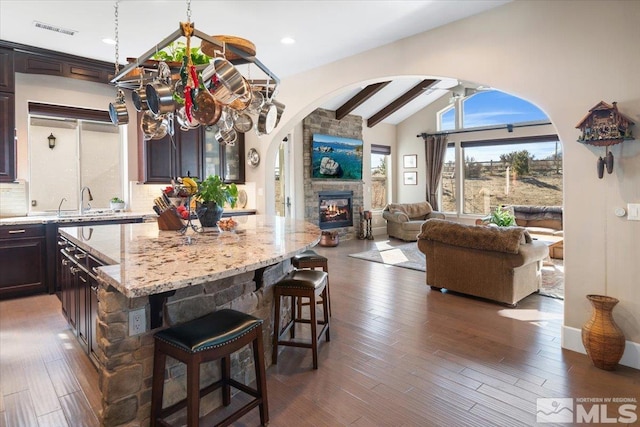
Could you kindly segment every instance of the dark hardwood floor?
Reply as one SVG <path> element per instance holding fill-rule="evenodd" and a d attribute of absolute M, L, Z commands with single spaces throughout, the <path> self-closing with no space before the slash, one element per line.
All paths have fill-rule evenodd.
<path fill-rule="evenodd" d="M 316 248 L 329 259 L 332 306 L 331 342 L 320 344 L 318 371 L 311 370 L 311 351 L 287 346 L 280 352 L 279 364 L 268 369 L 270 426 L 523 426 L 536 424 L 536 398 L 631 397 L 640 400 L 640 376 L 637 370 L 621 366 L 616 371 L 606 372 L 593 367 L 586 356 L 559 348 L 563 313 L 563 301 L 536 295 L 529 296 L 514 309 L 482 300 L 434 291 L 425 285 L 425 273 L 351 258 L 347 254 L 370 249 L 375 241 L 342 241 L 336 248 Z M 56 296 L 43 295 L 0 302 L 0 426 L 97 426 L 100 403 L 97 373 L 68 330 Z M 254 410 L 235 425 L 254 426 L 259 424 L 258 410 Z"/>

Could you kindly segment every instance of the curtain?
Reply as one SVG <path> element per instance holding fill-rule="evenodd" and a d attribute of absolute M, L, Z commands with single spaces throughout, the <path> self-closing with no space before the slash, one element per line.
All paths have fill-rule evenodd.
<path fill-rule="evenodd" d="M 430 135 L 425 137 L 426 169 L 426 199 L 431 205 L 434 210 L 439 210 L 437 194 L 438 188 L 441 178 L 447 146 L 447 135 Z"/>

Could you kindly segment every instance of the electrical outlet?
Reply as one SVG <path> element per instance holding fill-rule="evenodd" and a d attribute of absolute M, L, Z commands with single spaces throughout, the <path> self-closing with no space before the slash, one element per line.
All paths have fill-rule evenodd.
<path fill-rule="evenodd" d="M 133 336 L 141 334 L 146 331 L 146 313 L 144 308 L 143 308 L 132 311 L 129 312 L 129 336 Z"/>

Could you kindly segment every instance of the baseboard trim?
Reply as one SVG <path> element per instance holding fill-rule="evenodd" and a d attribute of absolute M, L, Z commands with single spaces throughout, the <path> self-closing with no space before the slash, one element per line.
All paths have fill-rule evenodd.
<path fill-rule="evenodd" d="M 586 355 L 586 351 L 582 343 L 581 330 L 573 327 L 563 326 L 561 333 L 561 340 L 563 348 L 581 353 Z M 640 370 L 640 343 L 631 342 L 627 340 L 625 344 L 625 350 L 619 364 Z"/>

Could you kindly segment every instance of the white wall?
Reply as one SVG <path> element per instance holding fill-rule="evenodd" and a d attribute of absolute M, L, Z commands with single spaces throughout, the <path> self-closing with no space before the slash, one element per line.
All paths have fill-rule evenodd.
<path fill-rule="evenodd" d="M 640 149 L 637 142 L 629 142 L 612 147 L 616 160 L 615 172 L 599 181 L 595 171 L 596 158 L 604 153 L 602 149 L 588 147 L 576 142 L 578 133 L 574 125 L 599 101 L 618 101 L 619 110 L 640 122 L 640 86 L 638 82 L 640 55 L 635 54 L 640 36 L 640 2 L 608 1 L 561 2 L 553 1 L 518 1 L 461 21 L 288 78 L 282 82 L 278 99 L 287 105 L 282 124 L 272 138 L 275 142 L 323 101 L 342 89 L 404 75 L 443 76 L 484 83 L 530 101 L 547 113 L 556 128 L 564 147 L 565 251 L 566 287 L 564 345 L 576 348 L 566 334 L 574 334 L 590 316 L 591 308 L 584 295 L 593 293 L 615 296 L 621 301 L 614 311 L 614 316 L 630 341 L 640 344 L 640 294 L 637 289 L 640 270 L 635 245 L 640 239 L 640 224 L 613 216 L 614 208 L 630 202 L 640 202 Z M 407 138 L 398 136 L 399 155 L 410 144 L 416 144 L 415 134 L 425 130 L 422 126 Z M 266 156 L 273 161 L 276 145 L 270 141 Z M 266 186 L 267 200 L 274 190 Z"/>
<path fill-rule="evenodd" d="M 629 340 L 640 345 L 640 294 L 637 290 L 640 273 L 636 244 L 640 239 L 640 222 L 632 222 L 614 216 L 613 208 L 640 201 L 640 147 L 637 141 L 611 147 L 616 159 L 615 172 L 599 181 L 595 169 L 596 159 L 605 151 L 575 142 L 578 135 L 575 125 L 598 101 L 617 102 L 621 111 L 640 124 L 640 57 L 637 45 L 640 38 L 640 1 L 514 1 L 485 13 L 284 79 L 277 98 L 287 106 L 276 132 L 247 143 L 247 147 L 259 146 L 263 162 L 247 177 L 256 183 L 256 208 L 268 214 L 274 210 L 266 201 L 273 200 L 274 190 L 272 168 L 279 143 L 302 119 L 325 101 L 344 90 L 400 76 L 449 77 L 484 83 L 532 102 L 546 112 L 556 128 L 564 147 L 565 269 L 565 322 L 563 345 L 577 349 L 576 333 L 589 316 L 591 308 L 585 297 L 589 293 L 611 295 L 621 300 L 613 315 Z M 83 86 L 74 81 L 72 90 L 65 90 L 66 82 L 52 81 L 49 88 L 34 87 L 32 99 L 41 98 L 39 89 L 60 91 L 65 104 L 104 108 L 113 98 L 113 88 L 105 86 L 90 103 L 84 99 Z M 26 177 L 26 105 L 18 74 L 16 94 L 16 119 L 18 130 L 18 177 Z M 418 140 L 414 135 L 426 129 L 422 126 L 408 138 L 397 136 L 399 155 Z M 135 170 L 136 160 L 135 144 L 129 143 L 130 172 Z M 133 126 L 129 126 L 129 141 L 135 141 Z M 637 352 L 633 362 L 640 364 Z"/>

